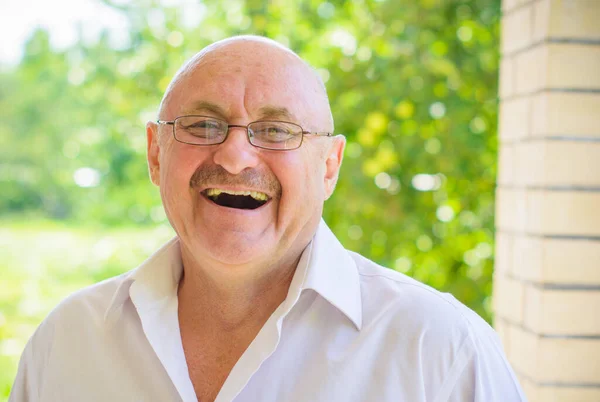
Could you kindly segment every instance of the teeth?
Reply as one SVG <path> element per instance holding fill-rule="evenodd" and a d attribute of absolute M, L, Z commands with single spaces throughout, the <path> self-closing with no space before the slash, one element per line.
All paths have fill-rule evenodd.
<path fill-rule="evenodd" d="M 261 201 L 267 201 L 268 198 L 266 194 L 260 192 L 252 191 L 251 193 L 250 191 L 250 196 L 255 199 Z"/>
<path fill-rule="evenodd" d="M 207 190 L 206 194 L 210 197 L 215 196 L 215 197 L 222 193 L 222 191 L 217 189 L 211 188 Z"/>
<path fill-rule="evenodd" d="M 250 196 L 256 200 L 261 201 L 267 201 L 268 197 L 265 193 L 254 191 L 237 191 L 223 190 L 214 188 L 206 189 L 206 195 L 210 197 L 215 197 L 223 193 L 233 195 L 237 195 Z"/>

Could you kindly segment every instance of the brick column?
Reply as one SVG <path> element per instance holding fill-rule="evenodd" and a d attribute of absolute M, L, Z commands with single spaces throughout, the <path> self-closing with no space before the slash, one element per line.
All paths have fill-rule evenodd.
<path fill-rule="evenodd" d="M 504 0 L 503 9 L 500 86 L 500 142 L 496 216 L 496 262 L 494 278 L 494 298 L 495 324 L 509 358 L 530 401 L 557 402 L 600 401 L 600 0 Z"/>

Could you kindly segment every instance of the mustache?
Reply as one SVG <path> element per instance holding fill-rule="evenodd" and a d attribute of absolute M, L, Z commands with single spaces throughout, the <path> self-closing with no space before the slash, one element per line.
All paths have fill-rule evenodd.
<path fill-rule="evenodd" d="M 195 188 L 201 188 L 222 185 L 235 187 L 235 186 L 251 188 L 268 194 L 277 197 L 281 196 L 282 189 L 279 181 L 271 171 L 260 172 L 255 169 L 245 169 L 238 174 L 234 175 L 229 172 L 219 165 L 211 165 L 209 166 L 200 166 L 194 173 L 190 179 L 190 187 Z"/>

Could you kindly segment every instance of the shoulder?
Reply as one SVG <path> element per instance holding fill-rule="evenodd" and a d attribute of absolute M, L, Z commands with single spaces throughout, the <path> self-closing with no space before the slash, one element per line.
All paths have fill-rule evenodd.
<path fill-rule="evenodd" d="M 393 270 L 383 267 L 364 257 L 354 252 L 348 252 L 356 264 L 360 280 L 363 311 L 363 320 L 365 324 L 389 326 L 400 330 L 404 333 L 408 332 L 438 345 L 453 344 L 457 347 L 465 343 L 473 344 L 474 340 L 481 337 L 491 337 L 496 341 L 497 336 L 491 326 L 477 314 L 450 294 L 441 292 L 408 276 Z"/>
<path fill-rule="evenodd" d="M 145 281 L 151 284 L 166 282 L 164 278 L 170 278 L 169 270 L 165 268 L 177 263 L 176 259 L 178 255 L 177 238 L 173 238 L 140 265 L 133 269 L 122 274 L 86 287 L 70 295 L 60 302 L 48 315 L 34 334 L 33 338 L 49 339 L 43 335 L 49 334 L 54 329 L 68 339 L 79 330 L 85 331 L 100 329 L 108 322 L 112 312 L 117 311 L 126 301 L 130 296 L 130 288 L 135 281 Z"/>
<path fill-rule="evenodd" d="M 17 374 L 11 395 L 15 401 L 25 397 L 24 395 L 39 396 L 45 379 L 50 375 L 58 375 L 56 368 L 62 366 L 65 362 L 65 356 L 82 356 L 77 347 L 82 345 L 82 340 L 99 336 L 104 332 L 98 330 L 104 325 L 106 312 L 120 289 L 127 279 L 129 272 L 82 289 L 72 294 L 59 303 L 48 315 L 37 328 L 27 343 L 20 360 Z"/>
<path fill-rule="evenodd" d="M 417 371 L 422 374 L 427 389 L 431 391 L 431 399 L 438 401 L 458 401 L 467 400 L 486 401 L 525 400 L 512 369 L 507 360 L 499 338 L 491 326 L 477 314 L 448 293 L 443 293 L 398 272 L 382 267 L 355 253 L 349 252 L 356 264 L 360 280 L 364 330 L 378 335 L 380 342 L 385 345 L 386 358 L 409 372 Z"/>
<path fill-rule="evenodd" d="M 103 319 L 105 314 L 118 295 L 118 291 L 126 286 L 131 271 L 119 275 L 86 287 L 73 293 L 60 302 L 50 313 L 45 320 L 50 322 L 63 321 L 67 321 L 74 318 L 78 319 L 82 318 L 81 314 L 85 313 L 87 318 L 92 320 Z M 128 288 L 123 289 L 127 293 Z"/>
<path fill-rule="evenodd" d="M 83 288 L 73 293 L 61 301 L 47 316 L 38 327 L 30 339 L 28 345 L 38 350 L 50 349 L 58 338 L 68 338 L 68 333 L 76 336 L 83 331 L 103 326 L 108 309 L 118 296 L 120 291 L 125 294 L 128 290 L 127 281 L 131 271 Z"/>

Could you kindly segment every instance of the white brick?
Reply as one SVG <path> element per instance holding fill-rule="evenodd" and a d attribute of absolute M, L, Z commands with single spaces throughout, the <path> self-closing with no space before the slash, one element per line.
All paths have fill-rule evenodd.
<path fill-rule="evenodd" d="M 527 228 L 527 218 L 528 192 L 522 189 L 514 188 L 498 188 L 496 192 L 496 225 L 498 229 L 511 232 L 524 232 Z"/>
<path fill-rule="evenodd" d="M 510 346 L 509 354 L 507 355 L 516 372 L 517 372 L 535 380 L 537 371 L 537 359 L 539 344 L 539 337 L 532 333 L 527 332 L 516 326 L 512 325 L 508 327 L 508 342 Z"/>
<path fill-rule="evenodd" d="M 540 338 L 537 355 L 538 359 L 538 371 L 533 377 L 539 382 L 587 383 L 600 383 L 600 340 L 574 339 L 546 338 Z"/>
<path fill-rule="evenodd" d="M 505 320 L 497 317 L 494 321 L 494 328 L 496 332 L 501 340 L 504 351 L 508 357 L 509 352 L 508 333 L 508 329 L 511 324 Z"/>
<path fill-rule="evenodd" d="M 503 57 L 500 63 L 499 84 L 499 93 L 501 98 L 505 98 L 514 94 L 515 92 L 515 79 L 514 62 L 511 56 Z"/>
<path fill-rule="evenodd" d="M 543 242 L 542 238 L 524 235 L 515 236 L 513 245 L 512 262 L 511 266 L 512 268 L 511 274 L 516 278 L 529 281 L 539 281 L 542 276 L 543 268 L 542 264 L 543 258 Z"/>
<path fill-rule="evenodd" d="M 542 260 L 541 265 L 542 275 L 538 278 L 531 278 L 534 280 L 549 283 L 559 283 L 592 285 L 600 285 L 600 241 L 584 240 L 572 240 L 544 239 L 542 243 Z"/>
<path fill-rule="evenodd" d="M 534 15 L 533 29 L 535 38 L 546 37 L 570 38 L 585 39 L 598 39 L 600 36 L 600 25 L 598 22 L 598 16 L 600 16 L 600 1 L 596 0 L 544 0 L 536 2 L 533 13 Z"/>
<path fill-rule="evenodd" d="M 521 7 L 505 15 L 502 20 L 502 31 L 501 46 L 503 54 L 510 53 L 528 46 L 531 44 L 532 38 L 533 9 L 531 5 L 526 5 L 528 6 Z"/>
<path fill-rule="evenodd" d="M 511 185 L 515 183 L 515 173 L 514 175 L 515 167 L 515 147 L 509 143 L 501 144 L 498 154 L 498 184 Z"/>
<path fill-rule="evenodd" d="M 526 396 L 528 402 L 541 402 L 538 396 L 538 388 L 534 382 L 525 377 L 518 377 L 520 385 L 521 385 L 522 389 Z M 542 402 L 547 402 L 546 400 Z"/>
<path fill-rule="evenodd" d="M 538 401 L 543 402 L 583 402 L 600 401 L 600 388 L 567 387 L 560 387 L 542 386 L 536 388 L 534 391 Z M 534 402 L 531 399 L 530 402 Z"/>
<path fill-rule="evenodd" d="M 532 48 L 512 56 L 514 61 L 511 69 L 508 64 L 503 67 L 509 69 L 512 82 L 506 83 L 513 86 L 512 93 L 521 94 L 527 94 L 549 88 L 556 89 L 566 88 L 571 89 L 577 89 L 600 88 L 600 46 L 595 46 L 576 44 L 563 44 L 551 43 L 549 44 L 539 44 Z"/>
<path fill-rule="evenodd" d="M 598 17 L 600 14 L 600 2 L 596 0 L 542 0 L 534 2 L 533 15 L 533 40 L 538 41 L 548 37 L 579 39 L 598 39 L 600 36 L 600 24 L 598 24 Z"/>
<path fill-rule="evenodd" d="M 549 44 L 547 47 L 547 74 L 544 78 L 548 81 L 542 83 L 542 87 L 557 88 L 577 88 L 581 89 L 594 88 L 600 88 L 600 46 L 596 46 L 573 44 Z M 600 18 L 600 14 L 596 17 Z M 598 24 L 600 27 L 600 20 Z"/>
<path fill-rule="evenodd" d="M 528 186 L 541 184 L 545 175 L 544 171 L 546 158 L 545 151 L 545 144 L 539 140 L 534 142 L 527 142 L 515 144 L 515 159 L 514 164 L 515 168 L 514 177 L 514 183 L 519 186 Z"/>
<path fill-rule="evenodd" d="M 494 271 L 505 275 L 509 273 L 511 269 L 512 259 L 512 248 L 513 236 L 507 233 L 497 232 L 495 240 L 495 260 Z"/>
<path fill-rule="evenodd" d="M 524 309 L 523 305 L 524 291 L 524 285 L 520 282 L 514 279 L 508 278 L 497 274 L 494 278 L 494 287 L 493 300 L 495 313 L 499 316 L 506 319 L 511 322 L 516 323 L 521 323 L 523 320 L 523 313 Z"/>
<path fill-rule="evenodd" d="M 596 311 L 600 305 L 600 291 L 585 291 L 552 290 L 537 288 L 527 284 L 525 288 L 525 305 L 524 320 L 525 326 L 537 333 L 556 335 L 600 335 L 600 314 Z"/>
<path fill-rule="evenodd" d="M 519 0 L 504 0 L 501 2 L 502 8 L 502 10 L 506 13 L 510 12 L 512 10 L 519 5 Z"/>
<path fill-rule="evenodd" d="M 565 235 L 596 236 L 600 235 L 600 193 L 588 192 L 544 191 L 532 190 L 527 193 L 527 219 L 525 231 L 529 233 L 549 235 Z"/>
<path fill-rule="evenodd" d="M 496 244 L 496 261 L 495 270 L 507 273 L 519 279 L 544 284 L 559 284 L 595 286 L 600 285 L 600 241 L 586 240 L 578 240 L 550 239 L 525 235 L 513 235 L 498 233 Z"/>
<path fill-rule="evenodd" d="M 539 0 L 534 3 L 533 8 L 533 16 L 532 39 L 535 43 L 541 41 L 549 36 L 550 18 L 551 0 Z"/>
<path fill-rule="evenodd" d="M 600 94 L 543 92 L 532 97 L 532 117 L 531 134 L 534 136 L 543 136 L 554 135 L 558 136 L 589 137 L 593 137 L 600 138 Z"/>
<path fill-rule="evenodd" d="M 514 161 L 512 161 L 514 168 L 510 166 L 512 180 L 514 184 L 521 186 L 567 186 L 600 187 L 600 142 L 592 143 L 556 141 L 534 141 L 530 142 L 514 144 Z M 508 149 L 501 149 L 499 161 L 499 172 L 507 174 L 508 166 L 504 166 L 508 157 Z M 503 184 L 508 181 L 498 181 Z"/>
<path fill-rule="evenodd" d="M 539 45 L 518 54 L 514 56 L 515 64 L 515 70 L 514 74 L 515 84 L 515 93 L 520 94 L 528 94 L 541 89 L 546 86 L 548 72 L 549 66 L 547 62 L 548 56 L 548 47 L 545 45 Z"/>
<path fill-rule="evenodd" d="M 544 338 L 511 325 L 508 330 L 509 344 L 511 345 L 509 359 L 517 372 L 521 373 L 537 383 L 544 382 L 575 383 L 600 383 L 600 340 L 592 339 L 578 339 Z"/>
<path fill-rule="evenodd" d="M 551 186 L 564 186 L 568 185 L 575 186 L 600 187 L 600 142 L 595 143 L 565 142 L 552 141 L 543 143 L 544 151 L 539 154 L 544 154 L 543 175 L 539 184 Z"/>
<path fill-rule="evenodd" d="M 500 105 L 500 119 L 499 123 L 500 137 L 501 141 L 506 142 L 514 141 L 528 136 L 530 131 L 530 110 L 531 99 L 528 97 L 522 97 L 502 101 Z"/>

